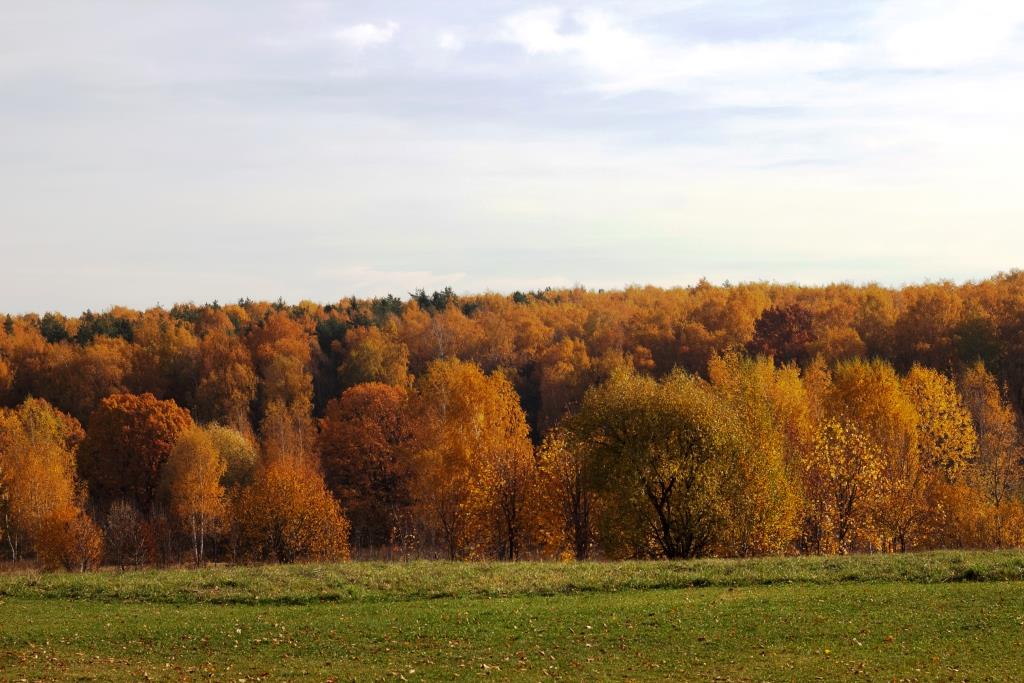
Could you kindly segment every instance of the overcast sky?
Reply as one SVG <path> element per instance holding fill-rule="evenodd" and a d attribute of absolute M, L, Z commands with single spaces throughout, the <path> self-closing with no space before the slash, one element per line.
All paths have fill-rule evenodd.
<path fill-rule="evenodd" d="M 905 282 L 981 277 L 1024 264 L 1024 2 L 1013 0 L 891 2 L 625 1 L 539 4 L 494 0 L 301 2 L 177 0 L 173 2 L 4 0 L 0 9 L 0 311 L 60 311 L 251 298 L 333 301 L 348 295 L 404 294 L 417 287 L 509 291 L 579 283 L 591 287 L 756 280 Z"/>

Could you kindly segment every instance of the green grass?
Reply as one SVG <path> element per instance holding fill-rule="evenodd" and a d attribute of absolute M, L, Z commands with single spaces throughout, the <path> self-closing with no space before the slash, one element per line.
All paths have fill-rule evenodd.
<path fill-rule="evenodd" d="M 101 679 L 308 679 L 323 680 L 498 678 L 585 680 L 605 679 L 746 680 L 1019 680 L 1024 670 L 1024 553 L 940 553 L 892 556 L 567 564 L 545 563 L 363 563 L 68 574 L 13 573 L 0 576 L 0 680 Z"/>

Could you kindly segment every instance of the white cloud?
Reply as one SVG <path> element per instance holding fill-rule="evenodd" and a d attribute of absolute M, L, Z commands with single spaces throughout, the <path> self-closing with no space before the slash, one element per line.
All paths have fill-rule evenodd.
<path fill-rule="evenodd" d="M 682 44 L 632 31 L 612 15 L 598 11 L 583 11 L 572 14 L 570 23 L 562 10 L 547 7 L 514 15 L 504 20 L 504 38 L 534 55 L 564 55 L 591 73 L 595 79 L 591 86 L 601 91 L 619 93 L 643 90 L 682 90 L 693 86 L 695 82 L 708 79 L 737 79 L 770 76 L 786 76 L 822 72 L 851 65 L 855 51 L 851 46 L 836 42 L 812 42 L 791 40 L 706 42 Z M 569 23 L 576 30 L 566 30 Z"/>
<path fill-rule="evenodd" d="M 587 88 L 611 94 L 654 91 L 695 95 L 706 105 L 731 107 L 802 106 L 821 108 L 848 99 L 851 93 L 877 101 L 888 98 L 904 100 L 905 85 L 880 77 L 909 69 L 954 70 L 983 65 L 1021 72 L 1024 62 L 1024 4 L 1020 0 L 915 0 L 884 3 L 852 28 L 843 40 L 730 38 L 714 40 L 682 40 L 669 33 L 644 33 L 620 16 L 595 10 L 568 12 L 558 8 L 536 9 L 504 17 L 502 38 L 521 47 L 528 55 L 558 57 L 583 72 Z"/>
<path fill-rule="evenodd" d="M 563 17 L 563 11 L 554 7 L 527 11 L 508 17 L 504 21 L 505 35 L 508 40 L 518 44 L 530 54 L 547 53 L 564 53 L 570 48 L 571 39 L 558 31 Z"/>
<path fill-rule="evenodd" d="M 441 49 L 446 51 L 457 52 L 463 49 L 464 45 L 463 39 L 457 34 L 455 32 L 445 30 L 438 35 L 437 44 Z"/>
<path fill-rule="evenodd" d="M 898 68 L 925 69 L 942 69 L 974 65 L 991 61 L 1006 55 L 1024 18 L 1024 4 L 1018 0 L 929 0 L 913 2 L 889 3 L 882 7 L 874 21 L 875 29 L 880 35 L 885 56 L 892 65 Z"/>
<path fill-rule="evenodd" d="M 385 44 L 391 41 L 399 31 L 400 25 L 394 21 L 389 21 L 381 25 L 369 23 L 363 23 L 350 26 L 335 31 L 333 35 L 335 39 L 347 44 L 356 49 L 360 49 Z"/>

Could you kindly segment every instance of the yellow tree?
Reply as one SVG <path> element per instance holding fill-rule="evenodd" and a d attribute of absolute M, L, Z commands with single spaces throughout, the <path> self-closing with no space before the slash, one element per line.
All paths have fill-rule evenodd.
<path fill-rule="evenodd" d="M 349 387 L 364 383 L 376 382 L 406 388 L 411 384 L 411 378 L 408 372 L 409 354 L 407 346 L 394 338 L 395 332 L 393 320 L 386 332 L 375 326 L 357 327 L 347 331 L 345 337 L 347 353 L 337 372 L 344 387 Z"/>
<path fill-rule="evenodd" d="M 978 440 L 978 459 L 968 473 L 969 479 L 984 495 L 992 508 L 991 518 L 993 542 L 998 545 L 1011 545 L 1021 538 L 1021 496 L 1024 492 L 1024 446 L 1015 411 L 1006 400 L 996 380 L 980 361 L 961 373 L 958 379 L 959 388 L 964 401 L 972 416 Z"/>
<path fill-rule="evenodd" d="M 204 432 L 208 435 L 221 458 L 225 461 L 226 469 L 221 478 L 221 484 L 229 491 L 235 488 L 248 483 L 251 479 L 258 463 L 258 455 L 255 444 L 252 438 L 233 428 L 217 424 L 204 425 Z"/>
<path fill-rule="evenodd" d="M 915 364 L 903 381 L 904 389 L 917 411 L 917 439 L 923 465 L 949 482 L 955 482 L 974 460 L 977 453 L 977 438 L 971 415 L 961 398 L 953 380 L 932 369 Z"/>
<path fill-rule="evenodd" d="M 753 359 L 732 353 L 711 358 L 708 371 L 713 393 L 723 404 L 719 426 L 736 430 L 735 437 L 742 445 L 724 483 L 730 501 L 724 548 L 728 554 L 741 555 L 777 553 L 784 551 L 798 534 L 799 482 L 798 464 L 809 449 L 811 432 L 810 410 L 797 368 L 793 366 L 778 369 L 769 357 Z"/>
<path fill-rule="evenodd" d="M 509 391 L 504 401 L 503 439 L 480 452 L 479 470 L 472 483 L 470 500 L 471 530 L 478 553 L 512 561 L 519 558 L 526 545 L 536 540 L 538 479 L 536 464 L 523 412 L 513 391 Z"/>
<path fill-rule="evenodd" d="M 822 424 L 814 440 L 813 448 L 803 463 L 805 499 L 803 547 L 818 553 L 844 553 L 870 547 L 875 543 L 873 515 L 878 506 L 883 465 L 877 446 L 868 439 L 852 424 L 845 424 L 831 417 Z"/>
<path fill-rule="evenodd" d="M 724 475 L 736 453 L 736 444 L 731 438 L 732 430 L 717 428 L 722 406 L 700 380 L 677 371 L 662 382 L 621 368 L 602 384 L 587 391 L 578 412 L 564 424 L 573 441 L 585 449 L 586 469 L 593 486 L 607 503 L 600 525 L 604 550 L 611 555 L 660 555 L 671 559 L 691 557 L 707 553 L 722 540 L 726 505 L 722 491 Z"/>
<path fill-rule="evenodd" d="M 977 456 L 977 438 L 970 412 L 965 407 L 953 381 L 935 370 L 914 365 L 903 381 L 904 390 L 918 412 L 917 429 L 918 445 L 927 502 L 922 531 L 922 545 L 937 547 L 961 546 L 977 543 L 976 522 L 978 497 L 967 484 L 965 474 Z"/>
<path fill-rule="evenodd" d="M 846 426 L 853 426 L 876 448 L 883 465 L 879 494 L 873 517 L 886 549 L 909 550 L 918 538 L 927 512 L 925 493 L 927 480 L 918 445 L 918 414 L 892 366 L 881 360 L 850 360 L 835 365 L 824 402 L 827 414 Z"/>
<path fill-rule="evenodd" d="M 589 557 L 595 543 L 595 529 L 596 509 L 599 503 L 597 495 L 588 482 L 584 448 L 568 443 L 565 433 L 555 428 L 548 433 L 538 451 L 540 525 L 547 544 L 557 552 L 568 552 L 579 561 Z"/>
<path fill-rule="evenodd" d="M 411 444 L 414 468 L 413 489 L 428 528 L 442 544 L 448 556 L 454 560 L 473 546 L 478 549 L 490 548 L 505 557 L 516 556 L 530 530 L 524 497 L 533 473 L 527 462 L 532 456 L 527 425 L 515 391 L 506 379 L 498 373 L 486 375 L 473 363 L 447 359 L 432 362 L 419 381 L 413 403 L 413 438 Z"/>
<path fill-rule="evenodd" d="M 220 481 L 227 469 L 227 463 L 218 450 L 214 441 L 205 429 L 195 426 L 180 434 L 171 450 L 163 469 L 164 484 L 171 512 L 188 530 L 191 536 L 194 562 L 198 565 L 204 561 L 205 539 L 208 531 L 213 530 L 224 514 L 225 504 L 225 490 Z"/>
<path fill-rule="evenodd" d="M 45 538 L 45 530 L 53 519 L 74 517 L 80 513 L 78 489 L 75 471 L 75 453 L 84 433 L 76 420 L 58 411 L 41 399 L 28 399 L 15 410 L 0 409 L 0 528 L 15 562 L 21 557 L 25 546 L 31 544 L 38 551 Z"/>

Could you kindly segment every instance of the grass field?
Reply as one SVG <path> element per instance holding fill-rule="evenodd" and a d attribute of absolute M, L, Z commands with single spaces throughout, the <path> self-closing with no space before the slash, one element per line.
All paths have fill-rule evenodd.
<path fill-rule="evenodd" d="M 442 680 L 490 677 L 499 679 L 628 680 L 653 679 L 758 681 L 821 680 L 1020 680 L 1024 673 L 1024 553 L 943 553 L 912 555 L 682 562 L 464 564 L 421 562 L 397 564 L 362 563 L 67 574 L 10 573 L 0 575 L 0 679 L 9 680 L 97 679 L 102 680 L 287 679 L 340 680 Z"/>

